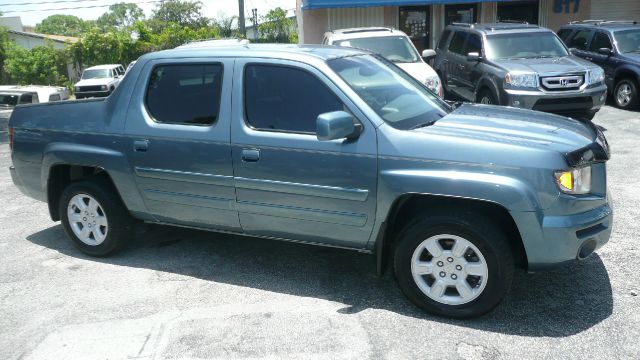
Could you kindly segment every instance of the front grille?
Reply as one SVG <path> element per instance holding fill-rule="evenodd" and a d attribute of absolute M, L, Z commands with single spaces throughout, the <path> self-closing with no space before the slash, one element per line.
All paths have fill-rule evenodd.
<path fill-rule="evenodd" d="M 543 88 L 550 91 L 559 91 L 576 90 L 580 88 L 584 82 L 584 74 L 570 74 L 572 75 L 551 76 L 541 77 L 540 80 Z"/>
<path fill-rule="evenodd" d="M 592 108 L 593 104 L 592 98 L 588 96 L 583 97 L 563 98 L 553 97 L 555 98 L 544 98 L 537 101 L 533 107 L 533 110 L 554 112 L 552 111 L 564 111 L 579 110 L 588 109 Z"/>
<path fill-rule="evenodd" d="M 90 92 L 103 91 L 100 85 L 96 85 L 98 86 L 81 86 L 80 88 L 80 92 Z"/>

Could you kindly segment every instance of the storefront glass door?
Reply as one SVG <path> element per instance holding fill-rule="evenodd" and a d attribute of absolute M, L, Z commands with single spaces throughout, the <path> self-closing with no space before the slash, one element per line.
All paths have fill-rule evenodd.
<path fill-rule="evenodd" d="M 408 7 L 400 7 L 399 12 L 399 28 L 409 36 L 420 53 L 425 49 L 430 48 L 430 32 L 431 28 L 430 15 L 430 6 L 410 6 Z"/>

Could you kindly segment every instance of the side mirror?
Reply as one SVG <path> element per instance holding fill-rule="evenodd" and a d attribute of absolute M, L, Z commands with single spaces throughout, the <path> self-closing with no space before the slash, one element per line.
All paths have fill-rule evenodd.
<path fill-rule="evenodd" d="M 423 59 L 427 59 L 432 58 L 436 56 L 436 54 L 435 50 L 431 49 L 424 49 L 422 53 L 422 57 Z"/>
<path fill-rule="evenodd" d="M 607 48 L 599 48 L 598 51 L 598 53 L 602 55 L 611 56 L 612 54 L 613 53 L 611 49 Z"/>
<path fill-rule="evenodd" d="M 477 62 L 481 60 L 482 58 L 478 52 L 469 52 L 466 57 L 468 62 Z"/>
<path fill-rule="evenodd" d="M 360 133 L 361 129 L 361 125 L 356 125 L 352 115 L 344 111 L 335 111 L 321 114 L 317 117 L 316 126 L 316 132 L 318 140 L 325 141 L 340 139 L 351 139 L 357 137 Z"/>
<path fill-rule="evenodd" d="M 570 54 L 575 54 L 575 53 L 577 50 L 578 49 L 572 47 L 568 49 Z"/>

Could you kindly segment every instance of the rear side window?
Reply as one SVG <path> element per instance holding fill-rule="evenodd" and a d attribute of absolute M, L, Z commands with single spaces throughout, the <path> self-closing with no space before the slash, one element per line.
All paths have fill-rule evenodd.
<path fill-rule="evenodd" d="M 249 65 L 245 67 L 244 80 L 245 113 L 246 119 L 250 126 L 257 129 L 287 132 L 316 133 L 316 119 L 321 113 L 343 110 L 342 102 L 314 75 L 306 71 L 291 67 L 272 65 Z"/>
<path fill-rule="evenodd" d="M 592 35 L 593 31 L 591 30 L 579 30 L 573 37 L 570 42 L 568 46 L 571 48 L 574 48 L 580 50 L 586 50 L 587 48 L 588 41 L 589 41 Z"/>
<path fill-rule="evenodd" d="M 469 34 L 467 39 L 467 43 L 464 52 L 467 54 L 473 52 L 477 52 L 475 53 L 481 54 L 482 46 L 482 42 L 480 36 L 476 34 Z"/>
<path fill-rule="evenodd" d="M 437 45 L 437 49 L 442 50 L 445 48 L 446 44 L 447 41 L 451 33 L 451 30 L 445 30 L 441 36 Z"/>
<path fill-rule="evenodd" d="M 459 32 L 455 32 L 449 46 L 449 51 L 460 54 L 462 54 L 463 47 L 465 42 L 466 34 L 466 33 L 457 31 Z"/>
<path fill-rule="evenodd" d="M 146 103 L 149 114 L 158 122 L 176 124 L 201 125 L 211 125 L 216 121 L 219 113 L 222 83 L 223 69 L 222 64 L 191 64 L 187 65 L 162 65 L 154 68 L 148 86 L 146 97 Z"/>
<path fill-rule="evenodd" d="M 567 39 L 571 33 L 572 31 L 572 29 L 561 29 L 557 34 L 561 39 L 562 40 L 566 43 Z"/>
<path fill-rule="evenodd" d="M 599 48 L 603 48 L 612 49 L 612 45 L 608 35 L 602 32 L 597 32 L 594 37 L 593 41 L 591 42 L 589 50 L 592 52 L 597 52 Z"/>

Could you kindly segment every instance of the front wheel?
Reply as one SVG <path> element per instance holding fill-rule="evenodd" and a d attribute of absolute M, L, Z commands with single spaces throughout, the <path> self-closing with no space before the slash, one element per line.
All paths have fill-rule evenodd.
<path fill-rule="evenodd" d="M 510 287 L 514 270 L 513 257 L 507 240 L 503 233 L 488 220 L 467 212 L 454 216 L 442 216 L 431 214 L 425 214 L 405 228 L 395 252 L 394 266 L 399 285 L 404 293 L 413 303 L 429 312 L 443 316 L 458 318 L 466 318 L 479 316 L 489 311 L 499 304 Z"/>
<path fill-rule="evenodd" d="M 482 104 L 491 105 L 499 105 L 499 103 L 496 97 L 490 90 L 486 89 L 479 93 L 477 102 Z"/>
<path fill-rule="evenodd" d="M 632 109 L 638 106 L 639 99 L 638 88 L 636 83 L 630 79 L 621 79 L 616 85 L 613 96 L 616 106 L 622 109 Z"/>
<path fill-rule="evenodd" d="M 59 209 L 64 230 L 79 250 L 91 256 L 106 256 L 121 250 L 131 240 L 133 229 L 133 220 L 110 183 L 99 176 L 92 179 L 71 183 L 62 193 L 59 204 Z"/>

